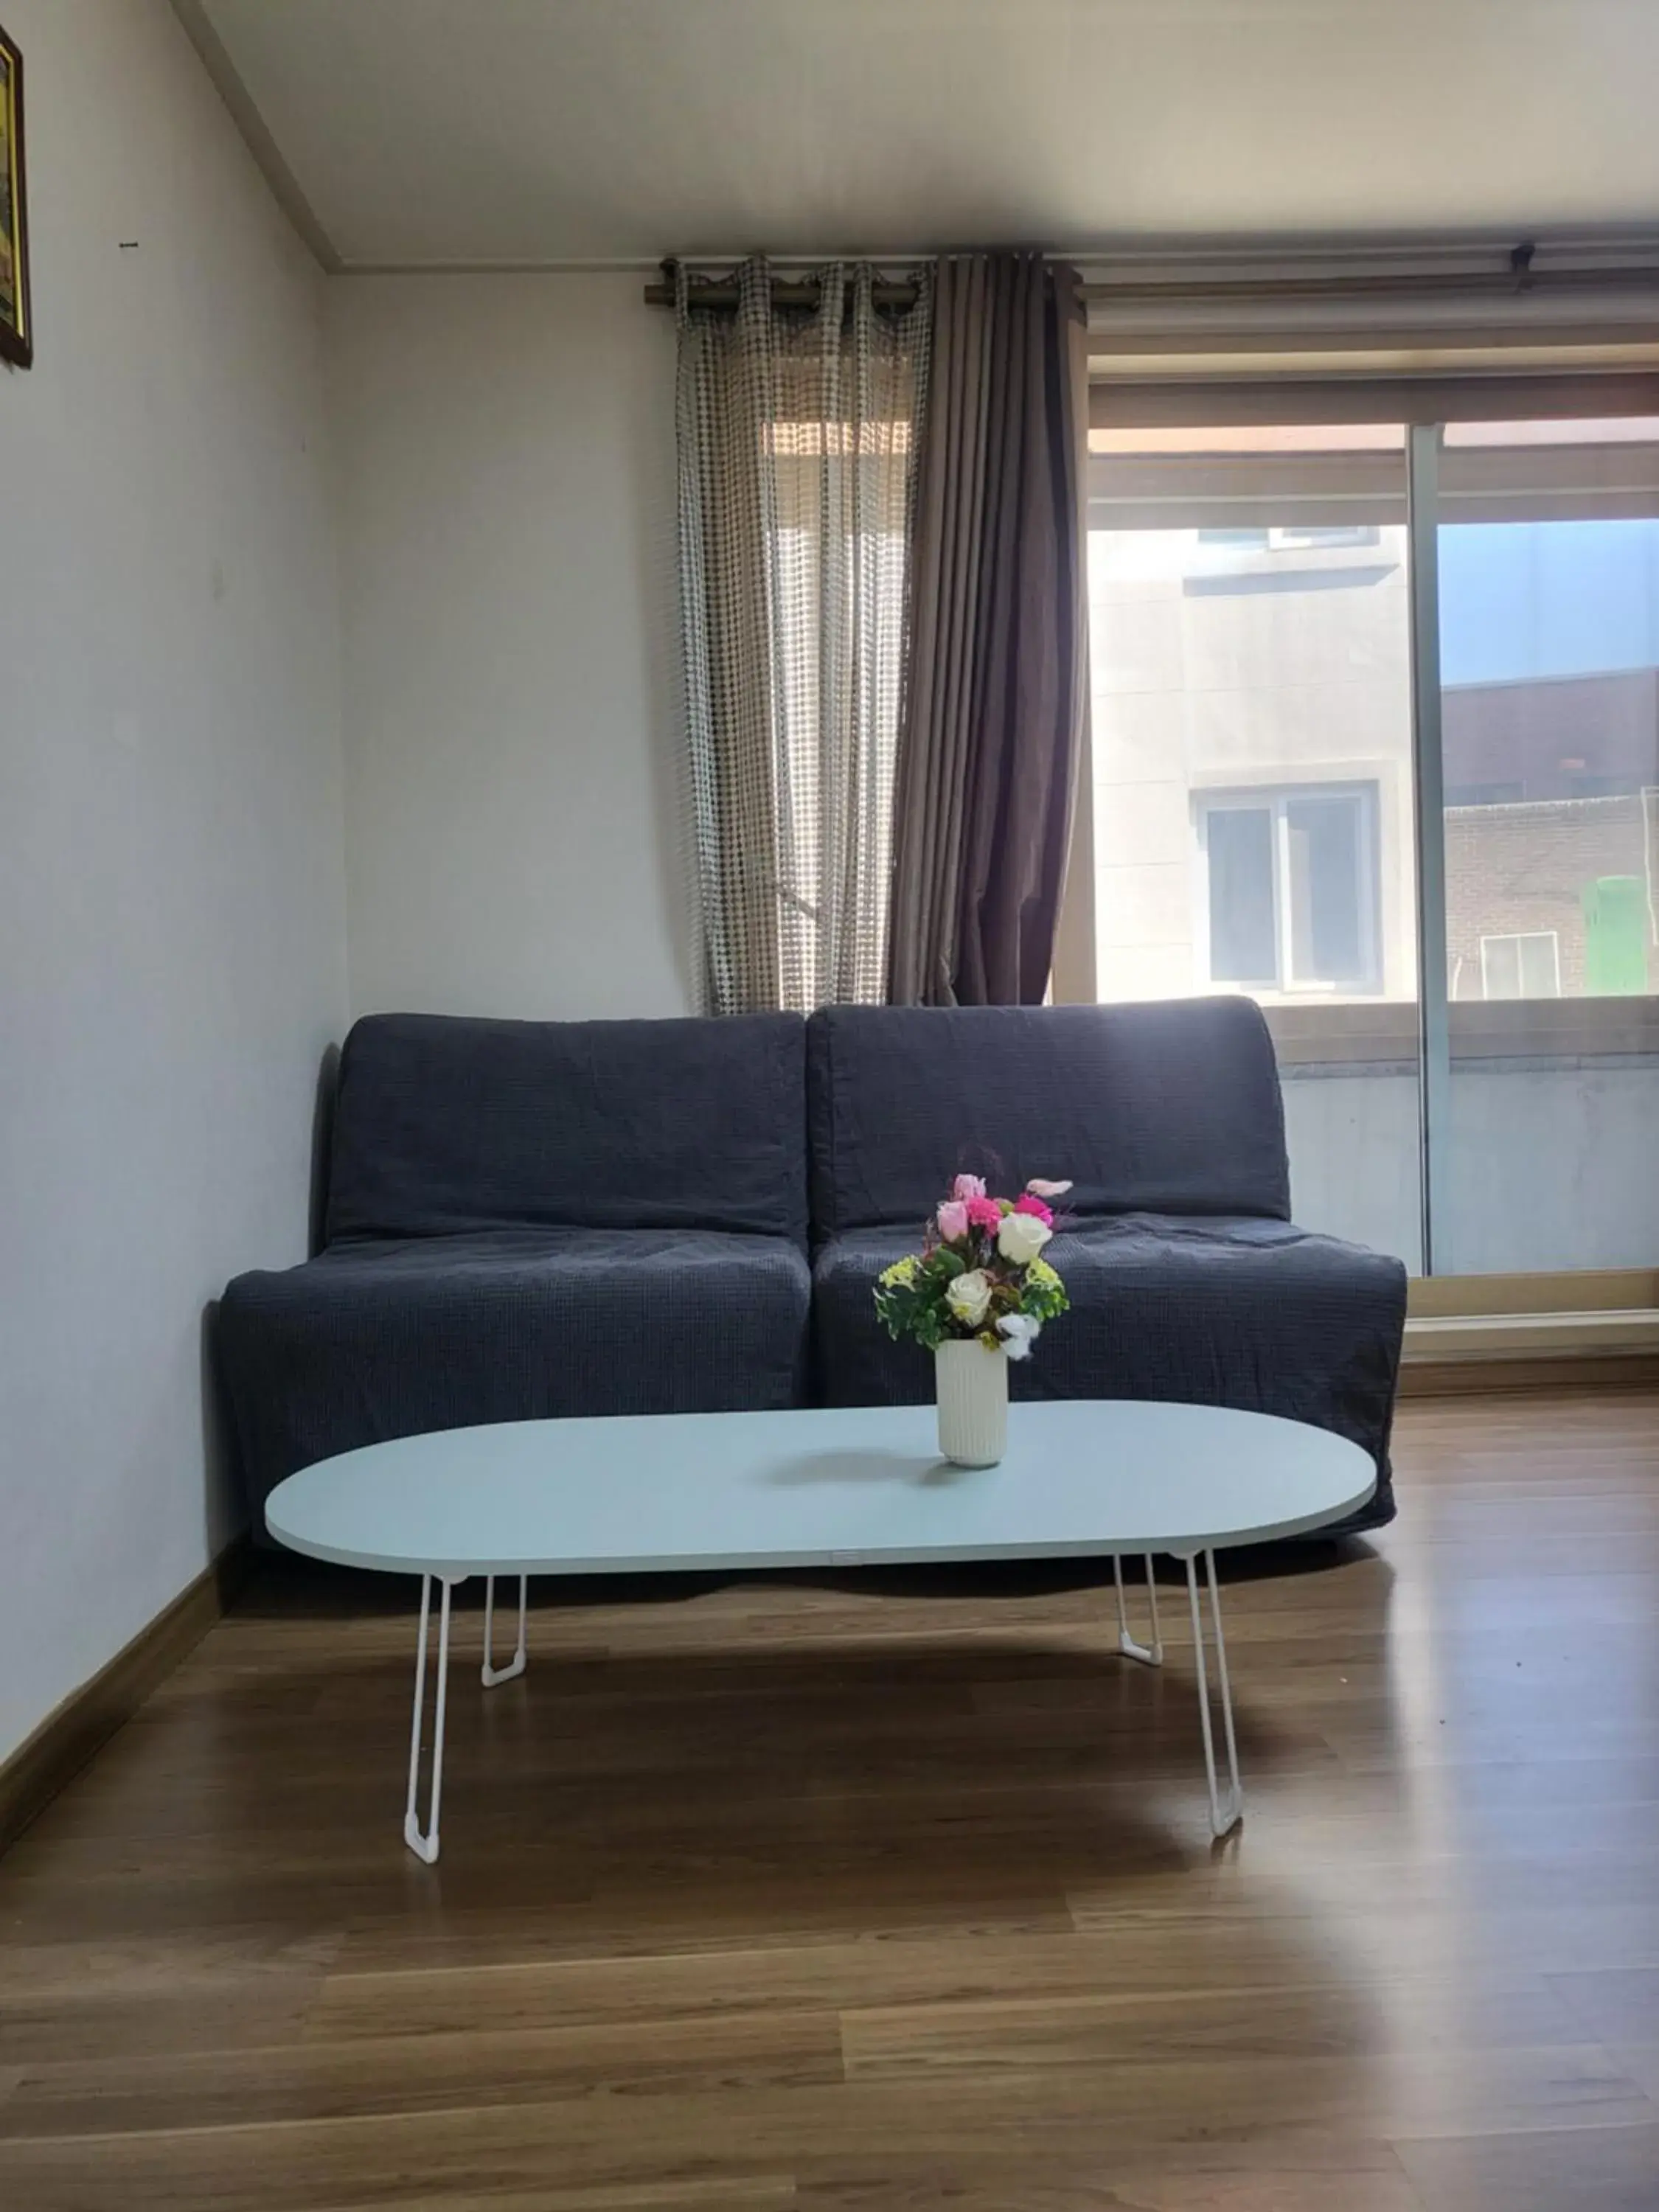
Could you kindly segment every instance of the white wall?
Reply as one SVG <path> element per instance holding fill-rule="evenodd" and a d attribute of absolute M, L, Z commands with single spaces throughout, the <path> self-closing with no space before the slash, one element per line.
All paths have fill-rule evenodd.
<path fill-rule="evenodd" d="M 319 276 L 274 205 L 166 0 L 5 0 L 4 21 L 26 56 L 37 358 L 31 374 L 0 374 L 0 1757 L 173 1597 L 222 1542 L 234 1516 L 204 1439 L 203 1310 L 235 1270 L 304 1256 L 312 1108 L 319 1057 L 345 1011 L 336 586 L 322 398 Z"/>
<path fill-rule="evenodd" d="M 342 277 L 331 283 L 328 314 L 340 473 L 351 992 L 354 1012 L 399 1009 L 538 1018 L 679 1013 L 691 1004 L 674 783 L 680 702 L 675 550 L 672 318 L 645 308 L 638 275 Z"/>

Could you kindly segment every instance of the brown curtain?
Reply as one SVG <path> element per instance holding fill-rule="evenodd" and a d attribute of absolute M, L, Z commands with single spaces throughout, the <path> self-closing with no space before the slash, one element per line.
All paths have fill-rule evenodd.
<path fill-rule="evenodd" d="M 900 731 L 887 993 L 895 1004 L 1038 1004 L 1048 988 L 1087 702 L 1087 617 L 1084 534 L 1087 404 L 1083 308 L 1076 271 L 1028 253 L 946 257 L 937 264 L 932 359 L 917 495 L 909 656 Z"/>

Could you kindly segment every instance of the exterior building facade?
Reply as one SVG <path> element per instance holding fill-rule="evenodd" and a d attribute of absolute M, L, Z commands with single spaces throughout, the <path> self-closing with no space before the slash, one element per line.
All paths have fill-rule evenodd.
<path fill-rule="evenodd" d="M 1267 1005 L 1413 1000 L 1416 985 L 1408 611 L 1403 525 L 1296 529 L 1099 531 L 1092 539 L 1093 744 L 1097 972 L 1103 997 L 1152 997 L 1212 988 L 1246 988 Z M 1455 1000 L 1643 993 L 1659 988 L 1655 921 L 1656 825 L 1659 823 L 1659 668 L 1646 666 L 1446 685 L 1442 704 L 1449 991 Z"/>

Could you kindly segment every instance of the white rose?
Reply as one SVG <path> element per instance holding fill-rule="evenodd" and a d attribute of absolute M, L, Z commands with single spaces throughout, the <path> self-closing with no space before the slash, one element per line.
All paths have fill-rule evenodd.
<path fill-rule="evenodd" d="M 971 1328 L 976 1328 L 983 1322 L 990 1301 L 993 1285 L 984 1270 L 975 1269 L 959 1274 L 950 1282 L 945 1291 L 946 1301 L 956 1318 Z"/>
<path fill-rule="evenodd" d="M 1036 1319 L 1020 1313 L 1001 1316 L 997 1324 L 998 1333 L 1003 1340 L 1007 1357 L 1016 1362 L 1029 1357 L 1042 1325 Z"/>
<path fill-rule="evenodd" d="M 1038 1256 L 1054 1232 L 1036 1215 L 1015 1212 L 1004 1216 L 998 1231 L 998 1250 L 1004 1259 L 1017 1266 L 1027 1266 Z"/>

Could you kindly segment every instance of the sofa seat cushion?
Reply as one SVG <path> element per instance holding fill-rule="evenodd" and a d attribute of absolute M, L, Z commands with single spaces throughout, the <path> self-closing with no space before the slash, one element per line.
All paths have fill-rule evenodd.
<path fill-rule="evenodd" d="M 787 1407 L 799 1401 L 809 1319 L 810 1278 L 805 1257 L 790 1240 L 713 1231 L 507 1230 L 427 1239 L 346 1241 L 288 1272 L 246 1273 L 228 1288 L 218 1320 L 219 1356 L 257 1526 L 261 1529 L 263 1502 L 277 1480 L 313 1461 L 391 1437 L 469 1425 L 569 1415 Z"/>
<path fill-rule="evenodd" d="M 1406 1273 L 1398 1261 L 1267 1218 L 1198 1218 L 1137 1213 L 1090 1222 L 1056 1237 L 1048 1254 L 1066 1284 L 1073 1310 L 1046 1329 L 1031 1359 L 1011 1370 L 1015 1398 L 1125 1397 L 1235 1406 L 1322 1426 L 1359 1443 L 1378 1463 L 1380 1487 L 1364 1525 L 1392 1517 L 1387 1454 L 1405 1316 Z M 933 1395 L 932 1359 L 915 1345 L 892 1343 L 875 1320 L 871 1288 L 880 1269 L 917 1245 L 915 1231 L 857 1230 L 821 1250 L 815 1271 L 815 1346 L 820 1387 L 828 1403 L 924 1402 Z"/>

